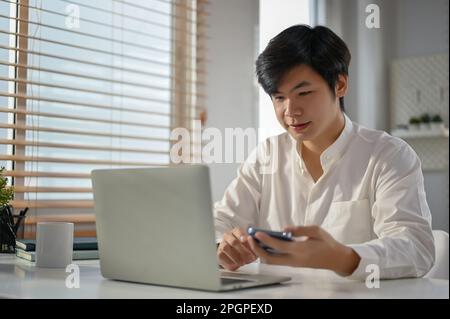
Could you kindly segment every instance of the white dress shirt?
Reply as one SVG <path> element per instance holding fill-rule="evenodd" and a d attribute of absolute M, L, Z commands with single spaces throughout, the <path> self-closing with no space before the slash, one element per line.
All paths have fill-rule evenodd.
<path fill-rule="evenodd" d="M 405 142 L 384 132 L 365 128 L 353 122 L 345 114 L 345 126 L 338 139 L 320 155 L 323 174 L 315 183 L 297 150 L 297 141 L 287 133 L 272 137 L 260 144 L 240 167 L 237 176 L 228 187 L 222 200 L 214 204 L 215 225 L 217 242 L 221 240 L 224 233 L 236 227 L 245 228 L 250 225 L 277 231 L 292 225 L 319 225 L 327 231 L 338 241 L 352 248 L 362 258 L 357 268 L 348 278 L 365 279 L 373 270 L 365 267 L 375 263 L 379 268 L 381 278 L 417 277 L 425 275 L 434 263 L 435 251 L 431 225 L 431 215 L 427 203 L 420 160 L 411 147 Z"/>

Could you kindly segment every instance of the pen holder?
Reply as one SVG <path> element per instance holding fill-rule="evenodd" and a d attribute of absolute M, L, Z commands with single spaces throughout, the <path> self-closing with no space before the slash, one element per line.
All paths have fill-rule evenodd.
<path fill-rule="evenodd" d="M 23 221 L 28 210 L 28 206 L 17 215 L 13 215 L 13 208 L 11 205 L 8 205 L 0 207 L 0 253 L 15 253 L 15 247 L 17 232 Z M 14 224 L 14 217 L 18 218 Z"/>
<path fill-rule="evenodd" d="M 12 207 L 9 205 L 0 208 L 0 253 L 15 253 L 15 247 L 16 235 L 15 228 L 12 211 Z"/>

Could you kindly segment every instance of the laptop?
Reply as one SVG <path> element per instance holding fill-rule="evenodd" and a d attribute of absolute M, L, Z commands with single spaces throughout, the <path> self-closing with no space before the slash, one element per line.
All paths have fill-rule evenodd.
<path fill-rule="evenodd" d="M 258 274 L 245 274 L 220 270 L 216 255 L 215 235 L 210 184 L 209 167 L 202 165 L 182 165 L 174 167 L 164 167 L 92 170 L 92 179 L 101 274 L 106 278 L 140 283 L 215 291 L 225 291 L 280 283 L 292 279 L 287 277 Z"/>

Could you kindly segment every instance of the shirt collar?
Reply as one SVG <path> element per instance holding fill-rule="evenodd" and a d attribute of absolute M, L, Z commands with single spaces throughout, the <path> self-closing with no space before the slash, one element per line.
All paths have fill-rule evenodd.
<path fill-rule="evenodd" d="M 320 156 L 321 164 L 324 170 L 325 170 L 335 161 L 341 158 L 344 151 L 350 140 L 353 129 L 353 123 L 344 112 L 344 128 L 339 136 L 334 143 L 329 146 Z"/>
<path fill-rule="evenodd" d="M 320 159 L 322 167 L 324 171 L 328 170 L 331 164 L 340 158 L 344 152 L 346 147 L 350 141 L 353 129 L 353 124 L 349 117 L 343 112 L 344 118 L 344 128 L 338 138 L 321 154 Z M 295 152 L 298 159 L 301 171 L 304 172 L 305 168 L 301 153 L 301 147 L 297 152 L 297 146 L 295 146 Z M 296 140 L 292 137 L 291 137 L 294 141 Z M 293 145 L 297 145 L 296 143 Z"/>

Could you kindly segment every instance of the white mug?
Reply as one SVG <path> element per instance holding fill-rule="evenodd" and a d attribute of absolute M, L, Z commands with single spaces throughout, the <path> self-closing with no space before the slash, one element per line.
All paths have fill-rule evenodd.
<path fill-rule="evenodd" d="M 74 224 L 65 222 L 39 222 L 37 225 L 36 254 L 36 267 L 53 268 L 66 268 L 66 266 L 72 263 L 73 247 Z"/>

